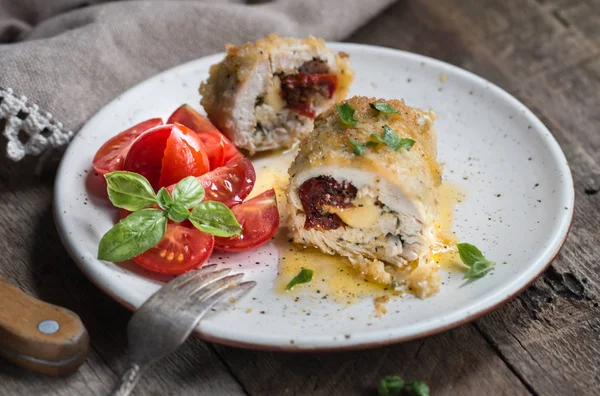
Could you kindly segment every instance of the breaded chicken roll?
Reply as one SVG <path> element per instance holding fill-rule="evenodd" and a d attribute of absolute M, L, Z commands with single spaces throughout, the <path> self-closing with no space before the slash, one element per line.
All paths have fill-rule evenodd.
<path fill-rule="evenodd" d="M 410 290 L 422 298 L 434 294 L 439 287 L 438 265 L 431 260 L 431 248 L 435 241 L 434 222 L 437 216 L 437 200 L 441 177 L 441 168 L 436 155 L 436 135 L 433 127 L 434 113 L 409 107 L 399 100 L 381 100 L 363 97 L 355 97 L 331 108 L 316 118 L 314 132 L 302 142 L 298 154 L 289 170 L 290 182 L 287 193 L 289 205 L 289 229 L 294 242 L 309 246 L 314 246 L 326 253 L 346 256 L 365 278 L 371 281 L 392 286 L 399 290 Z"/>
<path fill-rule="evenodd" d="M 263 39 L 240 46 L 228 45 L 225 60 L 211 67 L 209 79 L 201 85 L 202 104 L 210 119 L 237 147 L 245 149 L 252 155 L 258 151 L 289 147 L 296 141 L 312 131 L 314 117 L 335 102 L 344 99 L 354 74 L 350 69 L 348 55 L 343 53 L 335 53 L 325 47 L 325 41 L 310 36 L 306 39 L 284 38 L 272 34 Z"/>

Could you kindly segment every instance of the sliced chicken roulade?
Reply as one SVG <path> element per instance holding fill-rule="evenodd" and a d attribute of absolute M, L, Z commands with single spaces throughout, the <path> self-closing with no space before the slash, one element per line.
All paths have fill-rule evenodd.
<path fill-rule="evenodd" d="M 201 85 L 202 104 L 210 119 L 237 147 L 245 149 L 252 155 L 258 151 L 288 147 L 313 130 L 313 118 L 334 102 L 344 99 L 354 74 L 350 69 L 348 55 L 343 53 L 335 53 L 327 49 L 324 40 L 312 37 L 305 39 L 283 38 L 276 35 L 270 35 L 263 39 L 240 46 L 228 45 L 225 60 L 211 67 L 209 79 Z"/>
<path fill-rule="evenodd" d="M 314 132 L 302 142 L 299 152 L 289 171 L 290 183 L 288 188 L 289 226 L 291 236 L 296 243 L 316 247 L 326 253 L 346 256 L 367 280 L 392 286 L 399 290 L 410 290 L 422 298 L 434 294 L 439 287 L 438 265 L 431 260 L 431 248 L 435 241 L 434 224 L 437 214 L 437 200 L 441 177 L 441 167 L 436 158 L 436 135 L 433 127 L 434 113 L 411 108 L 399 100 L 381 100 L 363 97 L 353 97 L 339 107 L 332 107 L 316 118 Z"/>

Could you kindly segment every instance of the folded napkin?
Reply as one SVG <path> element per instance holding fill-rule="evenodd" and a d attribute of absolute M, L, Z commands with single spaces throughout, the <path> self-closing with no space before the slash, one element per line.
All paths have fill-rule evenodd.
<path fill-rule="evenodd" d="M 226 42 L 237 44 L 258 39 L 272 33 L 288 36 L 304 37 L 310 34 L 330 40 L 342 40 L 395 0 L 324 0 L 230 1 L 191 0 L 110 2 L 99 0 L 0 0 L 0 125 L 7 140 L 6 151 L 9 158 L 17 161 L 28 155 L 36 156 L 67 145 L 74 133 L 100 108 L 126 89 L 159 72 L 190 60 L 224 50 Z"/>

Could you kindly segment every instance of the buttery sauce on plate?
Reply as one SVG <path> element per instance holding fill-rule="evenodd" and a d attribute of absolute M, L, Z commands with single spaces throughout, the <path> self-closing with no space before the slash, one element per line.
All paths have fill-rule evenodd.
<path fill-rule="evenodd" d="M 454 219 L 454 207 L 465 199 L 466 196 L 462 188 L 455 183 L 443 181 L 440 187 L 438 203 L 438 217 L 435 224 L 435 228 L 438 240 L 438 244 L 433 247 L 433 259 L 443 269 L 450 271 L 463 271 L 465 267 L 462 263 L 456 246 L 459 242 L 458 237 L 451 231 Z"/>
<path fill-rule="evenodd" d="M 329 299 L 339 303 L 349 304 L 360 298 L 367 297 L 380 297 L 393 291 L 384 286 L 370 283 L 360 278 L 360 274 L 352 268 L 347 258 L 336 255 L 328 255 L 314 248 L 295 245 L 288 237 L 288 233 L 283 216 L 285 212 L 286 200 L 285 192 L 288 182 L 287 171 L 297 151 L 292 149 L 287 151 L 264 154 L 253 161 L 257 175 L 255 186 L 249 197 L 255 196 L 271 188 L 275 188 L 280 215 L 282 220 L 279 230 L 273 240 L 279 251 L 278 275 L 275 284 L 275 291 L 282 293 L 291 293 L 285 289 L 290 280 L 304 268 L 313 270 L 313 277 L 311 282 L 295 286 L 295 290 L 309 289 L 314 299 Z M 465 195 L 458 186 L 445 181 L 440 187 L 439 208 L 439 215 L 435 225 L 439 243 L 434 248 L 434 261 L 447 271 L 460 270 L 461 264 L 456 247 L 458 239 L 452 231 L 454 205 L 464 200 Z"/>

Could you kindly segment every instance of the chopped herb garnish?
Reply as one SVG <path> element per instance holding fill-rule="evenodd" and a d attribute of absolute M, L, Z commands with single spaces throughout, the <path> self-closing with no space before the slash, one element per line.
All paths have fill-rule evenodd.
<path fill-rule="evenodd" d="M 359 142 L 351 137 L 349 137 L 349 141 L 352 147 L 352 150 L 354 154 L 359 156 L 364 154 L 366 146 L 367 147 L 377 146 L 379 144 L 384 144 L 394 151 L 397 151 L 403 148 L 409 152 L 415 143 L 415 141 L 409 138 L 400 138 L 389 126 L 384 125 L 382 135 L 374 134 L 369 135 L 371 139 L 365 143 Z"/>
<path fill-rule="evenodd" d="M 414 396 L 428 396 L 430 395 L 430 391 L 428 386 L 422 381 L 407 381 L 405 387 L 405 389 L 407 393 L 407 395 Z"/>
<path fill-rule="evenodd" d="M 347 103 L 345 103 L 341 105 L 342 106 L 336 104 L 335 106 L 339 115 L 340 119 L 344 124 L 349 125 L 357 125 L 358 121 L 354 116 L 355 110 Z"/>
<path fill-rule="evenodd" d="M 397 109 L 390 105 L 384 102 L 373 102 L 375 103 L 370 103 L 370 107 L 373 109 L 385 114 L 389 114 L 400 113 Z"/>
<path fill-rule="evenodd" d="M 466 243 L 462 243 L 457 245 L 460 257 L 464 264 L 470 268 L 464 275 L 463 279 L 474 279 L 482 277 L 495 267 L 495 263 L 486 259 L 478 248 L 473 245 Z"/>
<path fill-rule="evenodd" d="M 352 147 L 352 150 L 355 155 L 359 156 L 364 154 L 366 148 L 366 144 L 362 143 L 361 143 L 357 141 L 351 137 L 349 137 L 349 141 Z"/>
<path fill-rule="evenodd" d="M 422 381 L 405 381 L 401 376 L 386 376 L 380 380 L 378 391 L 379 396 L 398 396 L 402 395 L 415 396 L 429 396 L 430 392 L 428 386 Z"/>
<path fill-rule="evenodd" d="M 302 268 L 302 270 L 287 284 L 286 289 L 287 290 L 291 290 L 294 286 L 298 284 L 307 283 L 311 281 L 313 276 L 313 270 Z"/>
<path fill-rule="evenodd" d="M 406 149 L 408 152 L 412 148 L 415 143 L 415 141 L 409 138 L 400 138 L 388 125 L 383 126 L 383 131 L 381 135 L 371 134 L 371 138 L 380 143 L 387 145 L 391 150 L 397 151 L 402 148 Z"/>

